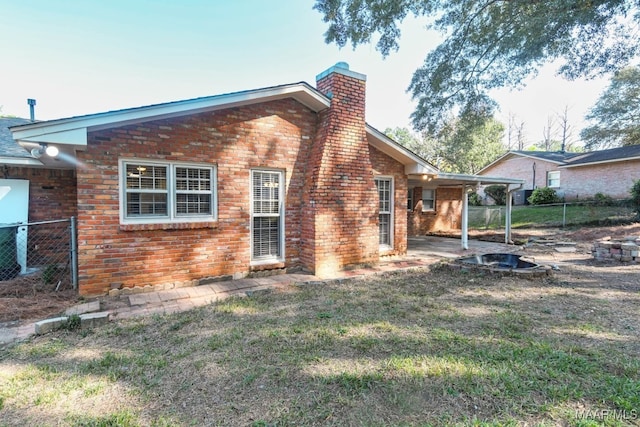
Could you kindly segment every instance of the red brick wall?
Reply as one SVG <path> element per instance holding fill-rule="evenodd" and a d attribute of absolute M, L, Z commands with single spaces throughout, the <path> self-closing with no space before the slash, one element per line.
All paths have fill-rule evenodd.
<path fill-rule="evenodd" d="M 634 181 L 640 178 L 640 160 L 634 160 L 570 168 L 561 168 L 556 164 L 536 159 L 519 156 L 507 159 L 484 171 L 482 175 L 524 179 L 526 182 L 523 189 L 530 189 L 547 186 L 547 171 L 560 171 L 560 187 L 555 189 L 559 195 L 567 200 L 583 199 L 591 197 L 597 193 L 601 193 L 616 198 L 628 198 L 630 189 Z M 535 184 L 533 180 L 533 167 L 534 161 L 536 166 L 535 175 Z"/>
<path fill-rule="evenodd" d="M 29 180 L 29 211 L 28 222 L 32 223 L 64 219 L 68 219 L 73 216 L 77 216 L 76 201 L 76 176 L 73 170 L 16 167 L 9 167 L 6 171 L 6 179 L 22 179 Z M 28 266 L 37 266 L 46 265 L 64 259 L 60 251 L 69 250 L 69 239 L 60 240 L 69 235 L 66 231 L 69 227 L 69 223 L 61 223 L 57 224 L 41 224 L 29 228 L 27 246 Z"/>
<path fill-rule="evenodd" d="M 414 187 L 414 210 L 407 211 L 408 225 L 408 236 L 415 236 L 424 235 L 431 232 L 441 232 L 461 229 L 462 200 L 462 189 L 453 187 L 441 187 L 436 189 L 435 211 L 429 212 L 422 212 L 422 187 Z"/>
<path fill-rule="evenodd" d="M 76 177 L 75 170 L 50 169 L 19 167 L 8 167 L 5 179 L 24 179 L 29 180 L 29 222 L 34 222 L 69 218 L 77 215 L 76 202 Z"/>
<path fill-rule="evenodd" d="M 582 199 L 591 197 L 597 193 L 601 193 L 609 196 L 615 199 L 624 199 L 630 197 L 630 190 L 634 181 L 640 179 L 640 160 L 625 161 L 595 165 L 558 169 L 560 172 L 560 190 L 566 200 Z"/>
<path fill-rule="evenodd" d="M 320 114 L 318 130 L 309 159 L 309 169 L 306 183 L 304 219 L 305 225 L 302 236 L 304 242 L 303 261 L 320 276 L 325 276 L 348 265 L 379 261 L 378 228 L 378 197 L 371 167 L 370 148 L 366 138 L 365 121 L 365 80 L 338 72 L 332 72 L 318 81 L 317 86 L 320 92 L 331 95 L 331 107 Z"/>
<path fill-rule="evenodd" d="M 190 281 L 205 277 L 213 277 L 248 272 L 250 263 L 250 168 L 277 168 L 285 171 L 286 190 L 285 213 L 285 267 L 301 266 L 301 212 L 305 169 L 309 156 L 310 143 L 315 133 L 316 114 L 295 101 L 289 99 L 222 111 L 148 122 L 142 124 L 89 133 L 87 151 L 78 153 L 78 157 L 88 166 L 78 169 L 79 278 L 81 294 L 102 294 L 113 285 L 128 287 Z M 218 221 L 210 223 L 150 225 L 119 225 L 118 158 L 133 158 L 196 162 L 217 165 L 218 187 Z"/>
<path fill-rule="evenodd" d="M 547 171 L 558 171 L 558 165 L 554 163 L 532 158 L 518 156 L 514 156 L 506 159 L 500 162 L 483 172 L 481 175 L 488 176 L 509 178 L 526 180 L 523 189 L 527 190 L 546 186 Z M 534 162 L 536 166 L 535 173 L 535 183 L 533 180 L 533 166 Z"/>

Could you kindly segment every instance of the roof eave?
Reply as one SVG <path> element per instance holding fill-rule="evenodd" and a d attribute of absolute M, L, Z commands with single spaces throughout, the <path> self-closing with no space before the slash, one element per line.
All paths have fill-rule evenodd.
<path fill-rule="evenodd" d="M 520 179 L 518 179 L 499 177 L 483 176 L 463 174 L 449 173 L 440 172 L 436 175 L 435 179 L 449 180 L 454 181 L 459 181 L 471 184 L 485 185 L 490 184 L 503 184 L 508 185 L 512 184 L 517 185 L 524 185 L 525 181 Z"/>
<path fill-rule="evenodd" d="M 87 132 L 130 124 L 203 112 L 229 108 L 292 97 L 312 110 L 318 112 L 329 107 L 330 100 L 306 83 L 296 83 L 294 84 L 194 99 L 122 110 L 23 125 L 12 127 L 13 138 L 20 144 L 39 143 L 49 143 L 73 145 L 81 149 L 87 145 Z"/>
<path fill-rule="evenodd" d="M 0 165 L 21 166 L 43 166 L 44 164 L 37 159 L 28 157 L 6 157 L 0 156 Z"/>
<path fill-rule="evenodd" d="M 621 158 L 605 160 L 592 162 L 585 162 L 573 164 L 569 163 L 558 167 L 560 168 L 572 168 L 586 166 L 590 166 L 602 164 L 613 163 L 628 161 L 640 160 L 640 156 L 635 156 L 633 157 Z"/>
<path fill-rule="evenodd" d="M 369 144 L 404 165 L 406 174 L 437 174 L 438 170 L 426 160 L 404 147 L 370 125 L 366 124 L 366 130 Z"/>

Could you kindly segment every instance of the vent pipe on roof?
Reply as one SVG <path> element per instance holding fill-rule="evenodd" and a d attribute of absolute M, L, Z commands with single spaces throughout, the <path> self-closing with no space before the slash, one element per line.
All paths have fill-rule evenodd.
<path fill-rule="evenodd" d="M 34 99 L 27 99 L 27 102 L 30 108 L 30 119 L 33 123 L 35 120 L 35 110 L 36 100 Z"/>

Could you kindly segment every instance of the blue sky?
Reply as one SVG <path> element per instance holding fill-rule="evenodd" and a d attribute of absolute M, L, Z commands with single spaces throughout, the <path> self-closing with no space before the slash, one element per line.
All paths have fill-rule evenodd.
<path fill-rule="evenodd" d="M 0 0 L 0 114 L 29 117 L 27 98 L 36 98 L 36 119 L 52 119 L 303 81 L 314 84 L 316 75 L 339 61 L 347 61 L 353 70 L 367 75 L 367 121 L 376 128 L 411 126 L 409 116 L 415 106 L 406 91 L 413 72 L 423 61 L 429 49 L 437 45 L 439 36 L 424 29 L 425 20 L 409 19 L 403 25 L 399 51 L 383 59 L 372 45 L 359 46 L 356 50 L 325 44 L 323 35 L 327 27 L 320 14 L 312 9 L 313 0 L 127 0 L 30 0 L 24 1 Z M 505 122 L 509 111 L 524 121 L 529 143 L 540 140 L 548 116 L 560 113 L 567 107 L 576 139 L 583 115 L 606 86 L 607 80 L 571 83 L 554 77 L 552 67 L 547 68 L 521 92 L 497 91 L 495 95 L 501 106 L 500 118 Z"/>

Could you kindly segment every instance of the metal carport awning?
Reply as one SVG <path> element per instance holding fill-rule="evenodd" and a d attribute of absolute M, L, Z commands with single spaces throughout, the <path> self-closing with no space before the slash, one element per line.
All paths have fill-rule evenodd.
<path fill-rule="evenodd" d="M 469 211 L 468 206 L 468 191 L 482 185 L 495 185 L 493 184 L 505 185 L 507 190 L 507 202 L 505 216 L 505 243 L 511 244 L 511 210 L 513 199 L 513 192 L 522 188 L 524 184 L 525 180 L 507 178 L 461 174 L 438 172 L 434 174 L 412 174 L 408 175 L 408 181 L 409 187 L 423 187 L 427 185 L 430 187 L 461 187 L 462 208 L 461 229 L 461 244 L 463 249 L 468 249 L 468 217 Z"/>

